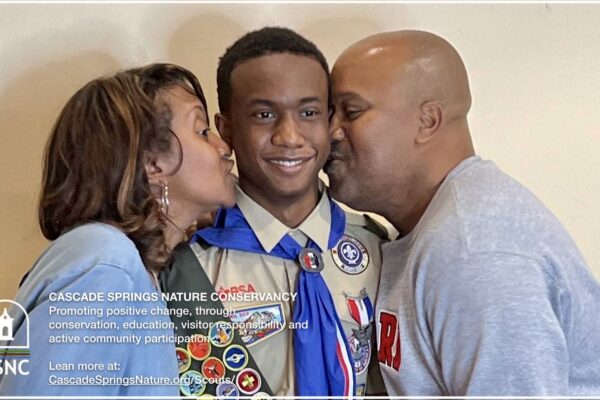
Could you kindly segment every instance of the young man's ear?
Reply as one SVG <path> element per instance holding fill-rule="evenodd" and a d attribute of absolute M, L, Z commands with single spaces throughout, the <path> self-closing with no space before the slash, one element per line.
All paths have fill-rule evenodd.
<path fill-rule="evenodd" d="M 422 104 L 420 110 L 420 122 L 419 131 L 416 137 L 417 144 L 424 144 L 430 141 L 434 136 L 441 124 L 443 115 L 441 105 L 436 101 L 430 101 Z"/>
<path fill-rule="evenodd" d="M 216 113 L 214 117 L 214 122 L 217 129 L 223 141 L 233 150 L 231 131 L 229 122 L 225 116 L 221 113 Z"/>

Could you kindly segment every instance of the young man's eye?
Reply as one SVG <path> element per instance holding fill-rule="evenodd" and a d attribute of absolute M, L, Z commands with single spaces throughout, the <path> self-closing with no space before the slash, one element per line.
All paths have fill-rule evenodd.
<path fill-rule="evenodd" d="M 313 109 L 309 109 L 301 111 L 301 116 L 304 117 L 315 117 L 319 115 L 321 115 L 320 114 L 319 110 Z"/>
<path fill-rule="evenodd" d="M 275 116 L 275 114 L 273 112 L 269 111 L 261 111 L 254 113 L 253 117 L 260 119 L 267 119 L 274 118 Z"/>

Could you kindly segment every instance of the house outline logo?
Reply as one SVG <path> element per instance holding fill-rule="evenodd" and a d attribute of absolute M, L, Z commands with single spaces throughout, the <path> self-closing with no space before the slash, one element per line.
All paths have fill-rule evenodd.
<path fill-rule="evenodd" d="M 0 299 L 0 353 L 4 353 L 6 355 L 12 355 L 8 350 L 16 350 L 20 353 L 19 349 L 25 349 L 29 350 L 30 340 L 30 332 L 29 317 L 27 311 L 18 303 L 12 300 L 4 299 Z M 10 344 L 14 339 L 15 330 L 14 329 L 14 316 L 9 315 L 9 310 L 11 309 L 11 305 L 15 306 L 23 312 L 24 319 L 22 323 L 25 325 L 26 331 L 25 344 Z"/>

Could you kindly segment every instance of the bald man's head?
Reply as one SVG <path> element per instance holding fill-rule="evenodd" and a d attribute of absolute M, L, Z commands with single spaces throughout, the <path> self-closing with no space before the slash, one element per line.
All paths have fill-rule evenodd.
<path fill-rule="evenodd" d="M 466 116 L 470 108 L 471 98 L 466 69 L 460 56 L 453 46 L 444 39 L 431 33 L 422 31 L 407 30 L 377 34 L 366 38 L 356 43 L 343 52 L 337 61 L 334 68 L 339 70 L 353 66 L 372 69 L 375 65 L 381 80 L 385 80 L 387 85 L 399 85 L 402 92 L 412 104 L 421 104 L 427 101 L 438 100 L 452 113 L 449 117 L 457 117 Z"/>
<path fill-rule="evenodd" d="M 431 33 L 419 31 L 397 31 L 370 36 L 354 44 L 344 51 L 335 63 L 332 73 L 335 112 L 331 126 L 333 141 L 331 160 L 326 167 L 334 197 L 358 209 L 376 212 L 388 217 L 389 209 L 400 209 L 417 214 L 430 197 L 450 169 L 473 153 L 467 121 L 471 98 L 466 69 L 457 51 L 445 40 Z"/>

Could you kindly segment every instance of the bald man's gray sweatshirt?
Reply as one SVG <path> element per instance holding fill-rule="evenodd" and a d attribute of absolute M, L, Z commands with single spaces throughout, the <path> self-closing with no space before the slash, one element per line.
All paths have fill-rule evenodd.
<path fill-rule="evenodd" d="M 475 156 L 463 161 L 446 178 L 416 227 L 405 237 L 385 245 L 381 284 L 376 312 L 379 362 L 389 395 L 600 395 L 600 287 L 568 233 L 546 207 L 528 190 L 498 169 L 495 164 Z"/>

